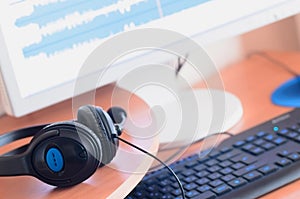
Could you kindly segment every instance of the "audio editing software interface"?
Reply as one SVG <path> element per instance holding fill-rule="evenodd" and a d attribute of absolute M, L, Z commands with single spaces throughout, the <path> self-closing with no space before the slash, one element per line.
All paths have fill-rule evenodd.
<path fill-rule="evenodd" d="M 15 75 L 20 91 L 21 97 L 25 98 L 48 88 L 49 89 L 75 79 L 80 67 L 89 54 L 105 39 L 110 37 L 118 33 L 161 19 L 190 8 L 210 2 L 207 0 L 187 0 L 183 1 L 163 0 L 107 0 L 103 1 L 95 0 L 2 0 L 0 3 L 0 13 L 2 41 L 7 49 L 11 67 L 13 67 Z"/>

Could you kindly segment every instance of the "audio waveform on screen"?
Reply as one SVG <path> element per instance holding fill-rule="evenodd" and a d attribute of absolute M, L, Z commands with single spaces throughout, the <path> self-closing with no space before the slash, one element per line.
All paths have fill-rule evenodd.
<path fill-rule="evenodd" d="M 107 0 L 103 1 L 95 0 L 70 0 L 26 1 L 19 1 L 19 4 L 26 3 L 30 5 L 30 10 L 27 14 L 16 19 L 15 26 L 19 28 L 30 28 L 39 36 L 33 41 L 22 49 L 24 57 L 28 58 L 44 54 L 50 56 L 58 53 L 62 53 L 66 50 L 78 48 L 83 44 L 98 41 L 133 27 L 139 26 L 147 23 L 176 13 L 186 9 L 191 8 L 211 0 L 184 0 L 180 1 L 166 0 Z"/>

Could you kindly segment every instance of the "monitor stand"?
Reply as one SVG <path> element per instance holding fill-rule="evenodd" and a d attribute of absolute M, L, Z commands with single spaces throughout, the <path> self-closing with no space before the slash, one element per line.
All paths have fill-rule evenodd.
<path fill-rule="evenodd" d="M 205 137 L 208 135 L 226 131 L 232 127 L 239 122 L 242 117 L 243 113 L 242 105 L 240 101 L 237 97 L 230 93 L 225 91 L 208 89 L 198 89 L 192 90 L 195 94 L 198 106 L 199 113 L 198 117 L 200 122 L 198 124 L 197 133 L 193 132 L 176 133 L 181 126 L 182 120 L 180 117 L 175 117 L 181 114 L 180 109 L 178 106 L 178 102 L 173 96 L 166 94 L 165 90 L 160 90 L 156 88 L 149 87 L 140 92 L 136 92 L 135 94 L 145 101 L 154 112 L 157 117 L 155 118 L 160 118 L 162 114 L 161 109 L 155 109 L 160 106 L 164 111 L 165 117 L 167 122 L 164 125 L 162 129 L 159 133 L 160 147 L 166 148 L 170 147 L 171 148 L 189 144 Z M 216 130 L 213 125 L 211 127 L 211 120 L 213 116 L 211 109 L 211 97 L 212 95 L 216 97 L 220 96 L 220 99 L 224 99 L 225 95 L 225 113 L 223 113 L 224 118 L 221 122 L 222 124 L 215 125 L 221 127 Z M 192 140 L 190 139 L 192 136 Z"/>
<path fill-rule="evenodd" d="M 271 97 L 272 102 L 277 105 L 281 106 L 294 107 L 300 107 L 300 77 L 296 77 L 284 83 L 277 88 L 273 93 Z"/>

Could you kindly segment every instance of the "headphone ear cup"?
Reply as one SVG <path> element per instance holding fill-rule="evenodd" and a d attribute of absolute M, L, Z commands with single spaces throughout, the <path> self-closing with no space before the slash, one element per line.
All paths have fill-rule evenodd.
<path fill-rule="evenodd" d="M 67 121 L 63 122 L 54 123 L 45 127 L 35 136 L 30 145 L 29 150 L 32 150 L 32 163 L 34 170 L 36 173 L 34 176 L 47 183 L 55 186 L 62 187 L 71 186 L 80 183 L 90 177 L 96 170 L 100 164 L 102 153 L 101 144 L 97 135 L 84 125 L 77 122 Z"/>
<path fill-rule="evenodd" d="M 113 134 L 116 134 L 115 131 L 113 123 L 111 119 L 108 114 L 105 114 L 105 113 L 101 108 L 90 105 L 86 105 L 79 108 L 77 115 L 77 121 L 91 129 L 99 138 L 101 143 L 102 151 L 103 149 L 102 164 L 109 164 L 116 154 L 118 143 L 113 137 Z"/>

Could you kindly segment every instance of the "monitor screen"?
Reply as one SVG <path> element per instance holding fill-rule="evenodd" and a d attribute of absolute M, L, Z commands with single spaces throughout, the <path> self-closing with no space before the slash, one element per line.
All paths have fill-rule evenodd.
<path fill-rule="evenodd" d="M 79 70 L 85 60 L 91 52 L 105 40 L 124 31 L 142 27 L 152 27 L 169 29 L 193 38 L 202 43 L 207 43 L 230 36 L 237 35 L 261 26 L 292 15 L 300 11 L 299 0 L 262 0 L 258 1 L 240 0 L 186 0 L 182 1 L 162 0 L 109 0 L 103 1 L 93 0 L 3 0 L 0 3 L 0 59 L 2 79 L 5 89 L 6 103 L 6 109 L 11 115 L 19 116 L 29 113 L 68 98 L 72 97 L 72 87 Z M 118 70 L 126 70 L 126 65 L 120 64 Z M 118 77 L 112 77 L 108 82 L 113 82 Z"/>

